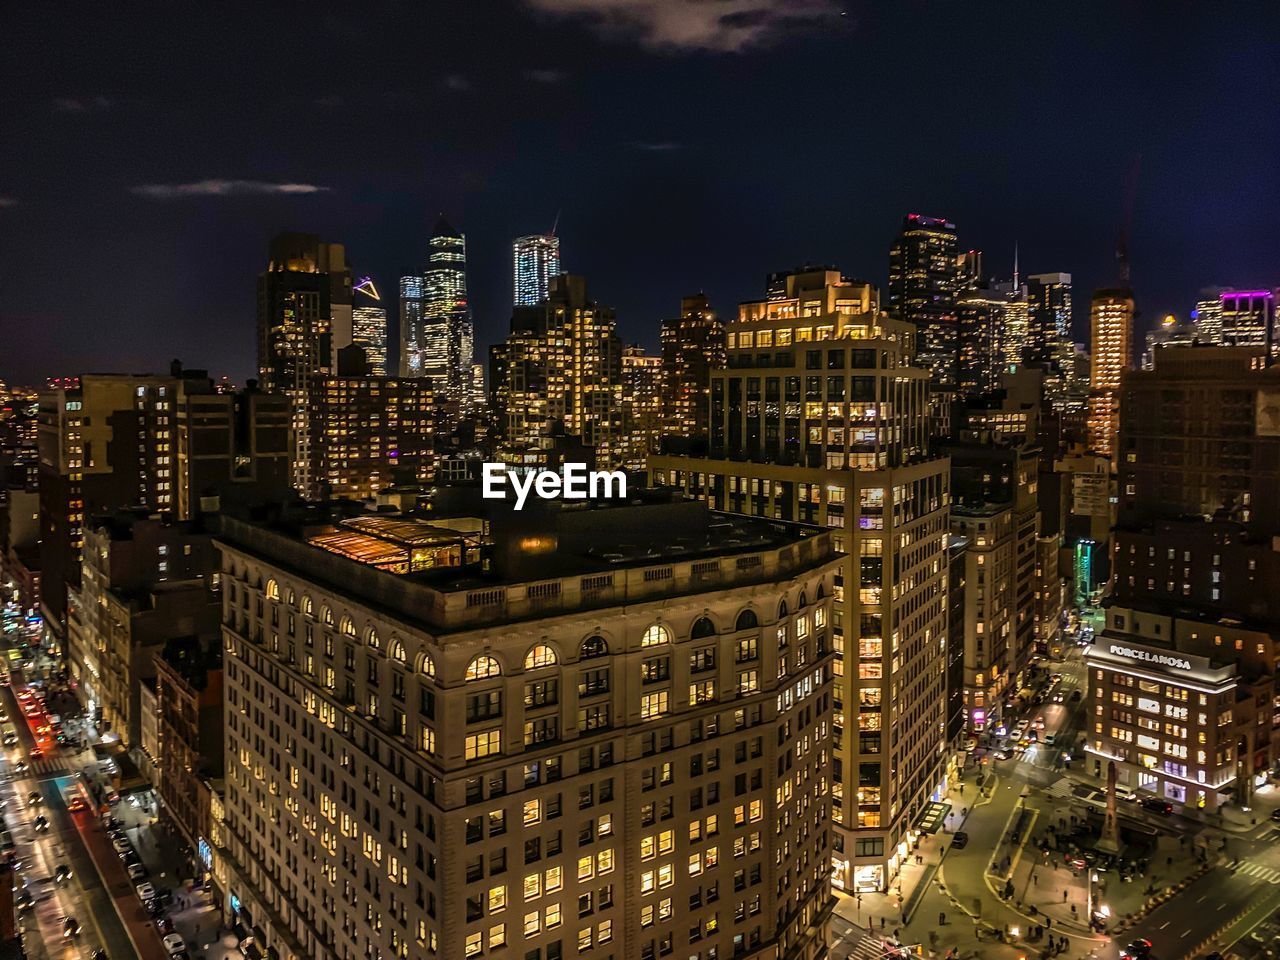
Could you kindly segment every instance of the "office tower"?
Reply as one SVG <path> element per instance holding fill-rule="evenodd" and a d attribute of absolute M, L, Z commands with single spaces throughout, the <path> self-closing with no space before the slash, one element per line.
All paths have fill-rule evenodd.
<path fill-rule="evenodd" d="M 363 350 L 368 361 L 371 374 L 384 377 L 387 373 L 387 317 L 385 309 L 379 305 L 380 295 L 371 278 L 365 277 L 352 289 L 360 304 L 352 309 L 352 342 Z"/>
<path fill-rule="evenodd" d="M 311 459 L 307 446 L 306 403 L 312 379 L 332 372 L 336 365 L 336 351 L 352 343 L 352 280 L 342 244 L 321 242 L 314 234 L 283 233 L 272 239 L 267 268 L 259 277 L 257 296 L 258 364 L 260 383 L 265 391 L 284 394 L 294 405 L 292 422 L 294 486 L 301 491 L 311 484 L 306 472 Z"/>
<path fill-rule="evenodd" d="M 997 338 L 1002 359 L 1002 371 L 1024 362 L 1024 352 L 1029 326 L 1029 311 L 1026 287 L 1015 280 L 1014 282 L 995 282 L 991 288 L 1004 298 L 1003 311 L 1004 315 L 1003 326 Z"/>
<path fill-rule="evenodd" d="M 1262 346 L 1270 349 L 1274 338 L 1274 292 L 1270 290 L 1237 291 L 1231 290 L 1222 292 L 1220 313 L 1221 343 L 1225 346 Z"/>
<path fill-rule="evenodd" d="M 1274 686 L 1280 651 L 1280 556 L 1272 546 L 1280 532 L 1280 417 L 1280 369 L 1270 365 L 1266 347 L 1193 347 L 1156 351 L 1154 369 L 1124 374 L 1118 442 L 1119 504 L 1114 539 L 1114 570 L 1106 610 L 1106 628 L 1088 653 L 1094 722 L 1087 746 L 1098 774 L 1114 759 L 1121 783 L 1151 792 L 1187 809 L 1215 809 L 1227 801 L 1248 806 L 1256 779 L 1280 758 L 1280 731 L 1274 721 Z"/>
<path fill-rule="evenodd" d="M 290 430 L 295 407 L 289 398 L 249 388 L 236 394 L 219 393 L 204 371 L 184 370 L 176 362 L 168 376 L 92 375 L 66 380 L 39 395 L 41 604 L 45 623 L 55 645 L 65 644 L 68 611 L 81 578 L 81 554 L 86 518 L 137 505 L 185 520 L 232 503 L 250 503 L 282 498 L 289 492 L 292 475 Z"/>
<path fill-rule="evenodd" d="M 996 390 L 1007 364 L 1004 339 L 1008 328 L 1010 299 L 1007 293 L 989 288 L 971 288 L 959 294 L 956 305 L 958 359 L 956 387 L 961 396 L 976 396 Z"/>
<path fill-rule="evenodd" d="M 315 459 L 309 474 L 315 483 L 306 493 L 307 499 L 371 499 L 381 490 L 399 483 L 428 482 L 434 471 L 434 441 L 437 404 L 433 379 L 377 377 L 355 357 L 345 356 L 337 374 L 314 381 L 310 403 L 309 427 L 313 432 L 310 448 Z"/>
<path fill-rule="evenodd" d="M 846 891 L 883 890 L 906 856 L 933 793 L 946 783 L 945 709 L 949 511 L 949 468 L 929 451 L 928 371 L 913 366 L 915 327 L 880 313 L 873 287 L 843 279 L 837 270 L 821 269 L 771 276 L 768 299 L 743 303 L 727 332 L 728 367 L 712 374 L 709 455 L 650 457 L 650 476 L 655 485 L 670 485 L 725 511 L 830 526 L 841 559 L 833 638 L 842 665 L 835 690 L 836 728 L 833 819 L 837 827 L 833 881 Z"/>
<path fill-rule="evenodd" d="M 551 278 L 561 273 L 559 246 L 559 237 L 553 234 L 539 234 L 517 238 L 513 243 L 513 305 L 518 306 L 534 306 L 546 298 Z"/>
<path fill-rule="evenodd" d="M 423 332 L 422 328 L 423 310 L 423 279 L 419 276 L 400 277 L 399 291 L 400 375 L 406 377 L 415 377 L 422 376 L 422 352 Z"/>
<path fill-rule="evenodd" d="M 916 324 L 919 338 L 918 364 L 930 371 L 936 387 L 944 392 L 956 389 L 958 348 L 956 325 L 956 296 L 960 282 L 960 273 L 957 263 L 957 240 L 954 224 L 943 219 L 911 214 L 904 219 L 902 231 L 891 247 L 890 260 L 888 313 L 895 318 Z"/>
<path fill-rule="evenodd" d="M 1223 294 L 1231 291 L 1230 287 L 1206 287 L 1201 290 L 1190 316 L 1201 342 L 1210 345 L 1222 345 L 1222 330 Z"/>
<path fill-rule="evenodd" d="M 958 276 L 957 291 L 978 289 L 986 284 L 986 278 L 983 273 L 983 256 L 981 250 L 971 249 L 957 255 L 957 266 Z"/>
<path fill-rule="evenodd" d="M 1197 324 L 1190 318 L 1184 320 L 1172 314 L 1167 314 L 1158 326 L 1145 334 L 1145 347 L 1140 368 L 1146 370 L 1153 369 L 1155 352 L 1160 349 L 1187 346 L 1202 342 L 1202 334 Z"/>
<path fill-rule="evenodd" d="M 1032 275 L 1027 278 L 1028 328 L 1023 361 L 1047 364 L 1059 360 L 1059 346 L 1072 343 L 1072 274 L 1059 272 Z"/>
<path fill-rule="evenodd" d="M 418 375 L 432 378 L 441 397 L 454 401 L 461 401 L 463 383 L 469 373 L 473 358 L 473 330 L 467 290 L 465 237 L 441 217 L 435 227 L 429 243 L 428 261 L 423 275 L 422 332 L 420 343 L 421 366 Z"/>
<path fill-rule="evenodd" d="M 715 312 L 704 293 L 682 298 L 680 317 L 663 321 L 661 328 L 661 355 L 664 396 L 664 416 L 669 434 L 686 437 L 706 437 L 709 420 L 710 384 L 712 371 L 723 368 L 725 361 L 725 331 L 723 322 Z"/>
<path fill-rule="evenodd" d="M 628 469 L 642 470 L 646 467 L 648 456 L 657 450 L 663 431 L 663 365 L 660 357 L 646 354 L 643 348 L 635 344 L 623 349 L 621 364 L 622 394 L 622 429 L 616 451 L 608 460 Z"/>
<path fill-rule="evenodd" d="M 238 921 L 255 930 L 263 955 L 335 958 L 335 942 L 349 955 L 469 957 L 510 948 L 522 956 L 660 957 L 694 936 L 704 956 L 812 960 L 826 954 L 830 843 L 833 551 L 829 532 L 710 513 L 700 504 L 672 502 L 523 511 L 480 500 L 488 514 L 366 515 L 325 525 L 228 521 L 219 540 L 226 574 L 226 848 L 215 851 Z M 372 883 L 352 882 L 340 898 L 329 891 L 351 864 L 367 864 Z M 294 832 L 298 801 L 316 807 L 317 836 Z M 602 564 L 624 542 L 634 553 Z"/>
<path fill-rule="evenodd" d="M 200 521 L 178 521 L 141 509 L 92 518 L 86 524 L 82 574 L 77 606 L 68 626 L 67 665 L 81 701 L 101 728 L 116 731 L 128 749 L 139 748 L 141 741 L 141 686 L 156 677 L 155 657 L 173 637 L 188 636 L 215 643 L 220 631 L 222 601 L 213 532 Z"/>
<path fill-rule="evenodd" d="M 1132 342 L 1135 308 L 1132 292 L 1127 289 L 1104 289 L 1095 292 L 1091 302 L 1091 362 L 1088 424 L 1090 449 L 1109 458 L 1113 452 L 1118 412 L 1118 393 L 1122 372 L 1132 368 Z"/>
<path fill-rule="evenodd" d="M 563 274 L 552 279 L 547 299 L 535 306 L 514 309 L 510 333 L 501 352 L 502 389 L 496 392 L 498 418 L 507 446 L 537 448 L 545 437 L 560 431 L 579 438 L 606 462 L 621 436 L 622 352 L 613 310 L 589 299 L 584 277 Z"/>
<path fill-rule="evenodd" d="M 487 395 L 485 371 L 484 365 L 479 363 L 472 363 L 470 370 L 469 388 L 470 394 L 470 409 L 474 412 L 479 412 L 483 410 L 487 401 Z"/>

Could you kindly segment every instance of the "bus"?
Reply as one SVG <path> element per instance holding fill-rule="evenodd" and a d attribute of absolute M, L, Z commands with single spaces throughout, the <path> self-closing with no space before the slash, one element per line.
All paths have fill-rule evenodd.
<path fill-rule="evenodd" d="M 4 746 L 9 747 L 18 745 L 19 739 L 15 726 L 10 722 L 4 722 L 0 727 L 0 737 L 3 741 Z"/>

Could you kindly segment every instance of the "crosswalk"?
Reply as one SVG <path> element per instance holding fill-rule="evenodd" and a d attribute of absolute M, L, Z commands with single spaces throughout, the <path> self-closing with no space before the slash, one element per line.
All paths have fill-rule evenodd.
<path fill-rule="evenodd" d="M 882 938 L 873 936 L 868 934 L 863 936 L 851 945 L 847 957 L 851 960 L 886 960 L 886 958 L 904 958 L 912 956 L 907 948 L 893 946 L 893 942 Z"/>
<path fill-rule="evenodd" d="M 1257 879 L 1267 883 L 1280 885 L 1280 870 L 1271 868 L 1249 861 L 1244 861 L 1235 869 L 1237 874 Z"/>
<path fill-rule="evenodd" d="M 26 779 L 30 778 L 41 779 L 58 776 L 62 776 L 68 773 L 67 759 L 60 757 L 43 757 L 28 761 L 28 767 L 24 772 L 16 773 L 10 768 L 8 772 L 11 779 Z"/>

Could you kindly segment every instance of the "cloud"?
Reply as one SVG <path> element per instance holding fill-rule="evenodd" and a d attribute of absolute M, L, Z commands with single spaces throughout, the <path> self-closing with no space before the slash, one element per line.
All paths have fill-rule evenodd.
<path fill-rule="evenodd" d="M 13 207 L 18 205 L 17 199 L 10 197 L 0 195 L 0 209 Z"/>
<path fill-rule="evenodd" d="M 769 43 L 785 31 L 837 21 L 844 14 L 837 0 L 524 0 L 527 5 L 544 13 L 585 19 L 603 33 L 633 38 L 645 46 L 662 50 L 736 52 Z"/>
<path fill-rule="evenodd" d="M 94 110 L 105 110 L 110 108 L 114 105 L 109 98 L 102 96 L 94 96 L 92 97 L 63 97 L 55 98 L 52 102 L 54 112 L 68 113 L 84 113 Z"/>
<path fill-rule="evenodd" d="M 568 74 L 564 71 L 556 69 L 531 69 L 524 72 L 525 76 L 528 80 L 539 83 L 548 84 L 557 84 L 562 82 L 567 79 Z"/>
<path fill-rule="evenodd" d="M 683 149 L 684 144 L 673 141 L 664 141 L 652 142 L 638 141 L 632 144 L 634 148 L 642 151 L 659 153 L 672 152 Z"/>
<path fill-rule="evenodd" d="M 466 76 L 459 74 L 450 74 L 444 78 L 444 85 L 449 89 L 454 91 L 463 92 L 472 90 L 473 86 L 471 82 Z"/>
<path fill-rule="evenodd" d="M 209 179 L 195 182 L 179 184 L 146 184 L 131 188 L 131 192 L 149 199 L 163 200 L 205 196 L 275 195 L 313 194 L 328 191 L 328 187 L 304 183 L 277 183 L 249 180 L 227 179 Z"/>

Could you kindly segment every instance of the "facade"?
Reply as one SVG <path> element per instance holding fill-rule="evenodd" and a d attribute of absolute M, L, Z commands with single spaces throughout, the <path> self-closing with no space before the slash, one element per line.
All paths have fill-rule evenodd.
<path fill-rule="evenodd" d="M 421 276 L 406 276 L 400 278 L 399 289 L 400 375 L 404 377 L 417 377 L 422 375 L 422 347 L 424 332 L 422 328 L 423 292 L 423 281 Z"/>
<path fill-rule="evenodd" d="M 537 234 L 517 238 L 513 243 L 513 305 L 518 306 L 535 306 L 548 296 L 550 279 L 562 273 L 558 238 L 555 234 Z"/>
<path fill-rule="evenodd" d="M 1119 412 L 1118 392 L 1122 372 L 1132 367 L 1132 343 L 1135 307 L 1132 293 L 1126 289 L 1106 289 L 1095 292 L 1091 304 L 1091 361 L 1088 423 L 1090 448 L 1101 455 L 1112 456 Z"/>
<path fill-rule="evenodd" d="M 407 557 L 415 539 L 430 532 L 460 570 L 425 564 L 421 575 L 400 574 L 316 549 L 295 530 L 229 522 L 220 541 L 225 579 L 226 791 L 217 862 L 225 877 L 228 903 L 263 953 L 281 958 L 476 957 L 516 944 L 520 956 L 626 958 L 689 957 L 816 958 L 825 954 L 829 910 L 832 662 L 831 622 L 835 567 L 830 534 L 787 525 L 720 516 L 688 502 L 474 517 L 393 518 Z M 615 532 L 647 552 L 611 565 L 592 559 L 595 548 L 616 545 Z M 485 542 L 456 528 L 489 529 Z M 740 546 L 716 548 L 726 536 L 742 537 Z"/>
<path fill-rule="evenodd" d="M 204 371 L 184 370 L 176 363 L 168 376 L 88 375 L 40 393 L 40 540 L 41 602 L 46 626 L 56 646 L 64 643 L 70 593 L 79 585 L 85 517 L 138 506 L 186 520 L 228 504 L 277 499 L 287 494 L 294 475 L 291 469 L 291 423 L 296 414 L 292 399 L 251 389 L 232 394 L 218 392 Z"/>
<path fill-rule="evenodd" d="M 387 376 L 387 319 L 385 307 L 362 305 L 353 309 L 353 343 L 362 348 L 368 360 L 369 372 L 376 376 Z"/>
<path fill-rule="evenodd" d="M 727 333 L 728 366 L 712 374 L 710 448 L 707 456 L 651 456 L 650 478 L 731 513 L 804 521 L 830 527 L 840 560 L 832 635 L 838 662 L 832 812 L 836 830 L 833 883 L 849 891 L 885 889 L 911 848 L 921 816 L 946 783 L 946 653 L 950 477 L 947 460 L 930 454 L 927 410 L 928 372 L 913 366 L 914 327 L 880 314 L 874 289 L 843 279 L 836 270 L 821 269 L 771 276 L 769 299 L 744 303 Z"/>
<path fill-rule="evenodd" d="M 145 782 L 154 790 L 159 784 L 159 767 L 158 762 L 160 755 L 159 725 L 155 678 L 142 678 L 139 683 L 138 715 L 139 733 L 139 740 L 132 755 Z"/>
<path fill-rule="evenodd" d="M 607 459 L 611 462 L 636 471 L 646 469 L 648 455 L 657 451 L 663 432 L 664 369 L 660 357 L 646 354 L 641 346 L 632 345 L 623 349 L 621 372 L 622 385 L 623 426 L 618 450 Z"/>
<path fill-rule="evenodd" d="M 956 300 L 956 314 L 958 359 L 956 388 L 960 396 L 978 396 L 999 389 L 1002 374 L 1007 368 L 1009 361 L 1006 356 L 1004 338 L 1009 325 L 1010 302 L 1006 295 L 996 290 L 979 287 L 961 293 Z"/>
<path fill-rule="evenodd" d="M 432 379 L 379 377 L 351 372 L 347 375 L 324 377 L 313 385 L 309 407 L 308 424 L 314 435 L 309 445 L 314 461 L 308 473 L 314 483 L 305 494 L 312 500 L 339 498 L 358 500 L 373 498 L 380 490 L 400 482 L 426 482 L 434 473 L 434 445 L 437 400 Z"/>
<path fill-rule="evenodd" d="M 537 447 L 543 438 L 559 431 L 578 437 L 605 462 L 622 438 L 622 345 L 617 335 L 614 311 L 589 299 L 585 278 L 564 274 L 552 279 L 548 297 L 539 306 L 518 308 L 513 312 L 511 332 L 496 353 L 493 370 L 503 378 L 501 384 L 493 387 L 496 412 L 506 444 L 517 447 Z"/>
<path fill-rule="evenodd" d="M 901 232 L 890 249 L 888 313 L 897 319 L 917 325 L 920 344 L 918 354 L 918 364 L 930 371 L 934 382 L 941 391 L 953 391 L 957 384 L 958 338 L 956 320 L 956 296 L 961 281 L 955 225 L 943 219 L 912 214 L 905 218 Z"/>
<path fill-rule="evenodd" d="M 1269 350 L 1273 349 L 1275 312 L 1274 291 L 1265 289 L 1248 291 L 1224 291 L 1221 295 L 1221 304 L 1218 319 L 1221 331 L 1220 342 L 1225 346 L 1260 347 Z"/>
<path fill-rule="evenodd" d="M 471 312 L 467 291 L 465 238 L 442 217 L 437 223 L 430 239 L 428 260 L 423 276 L 422 314 L 419 376 L 431 378 L 436 384 L 437 393 L 444 398 L 461 402 L 465 383 L 468 379 L 474 352 L 474 337 Z"/>
<path fill-rule="evenodd" d="M 1146 333 L 1141 367 L 1144 371 L 1154 368 L 1154 357 L 1157 350 L 1168 348 L 1189 346 L 1204 341 L 1198 325 L 1190 319 L 1182 320 L 1170 313 L 1164 317 L 1159 325 Z"/>
<path fill-rule="evenodd" d="M 684 437 L 702 437 L 707 434 L 709 423 L 711 373 L 725 366 L 725 327 L 704 293 L 682 298 L 680 317 L 663 321 L 661 329 L 661 352 L 664 394 L 663 398 L 664 412 L 668 433 Z"/>
<path fill-rule="evenodd" d="M 312 462 L 307 445 L 311 436 L 306 427 L 307 402 L 312 381 L 336 370 L 337 351 L 353 342 L 352 279 L 342 244 L 328 243 L 311 234 L 283 233 L 272 240 L 267 268 L 259 277 L 257 295 L 258 369 L 262 389 L 287 396 L 294 410 L 292 423 L 294 484 L 299 491 L 307 489 L 311 480 L 305 473 Z"/>
<path fill-rule="evenodd" d="M 191 636 L 170 639 L 155 657 L 159 784 L 161 808 L 185 838 L 191 849 L 198 849 L 202 840 L 207 844 L 213 832 L 211 810 L 211 783 L 222 776 L 224 753 L 223 679 L 220 637 L 202 640 Z"/>
<path fill-rule="evenodd" d="M 1223 294 L 1231 291 L 1231 288 L 1217 287 L 1209 287 L 1201 289 L 1191 316 L 1202 342 L 1213 345 L 1222 345 L 1222 332 Z"/>
<path fill-rule="evenodd" d="M 1048 363 L 1057 359 L 1061 344 L 1072 344 L 1072 274 L 1058 272 L 1032 275 L 1027 278 L 1028 323 L 1027 346 L 1023 356 L 1024 362 Z"/>

